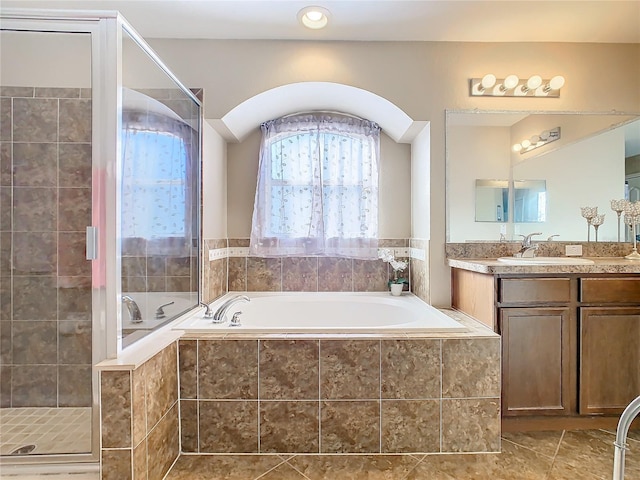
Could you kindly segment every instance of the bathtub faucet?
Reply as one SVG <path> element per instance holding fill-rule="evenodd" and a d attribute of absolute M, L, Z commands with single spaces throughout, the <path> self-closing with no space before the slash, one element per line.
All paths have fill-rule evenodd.
<path fill-rule="evenodd" d="M 250 302 L 250 298 L 245 295 L 236 295 L 226 301 L 218 308 L 214 314 L 212 323 L 223 323 L 225 320 L 225 315 L 231 306 L 238 302 L 243 301 Z"/>
<path fill-rule="evenodd" d="M 140 310 L 137 304 L 132 297 L 126 295 L 122 295 L 122 301 L 126 306 L 130 315 L 130 319 L 131 323 L 139 323 L 143 322 Z"/>

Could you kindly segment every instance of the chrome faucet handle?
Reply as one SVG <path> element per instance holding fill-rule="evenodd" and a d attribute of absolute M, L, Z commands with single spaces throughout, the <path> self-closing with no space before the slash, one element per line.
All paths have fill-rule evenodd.
<path fill-rule="evenodd" d="M 244 312 L 241 311 L 239 311 L 234 313 L 231 320 L 229 325 L 230 327 L 241 326 L 240 317 L 239 319 L 240 315 Z"/>
<path fill-rule="evenodd" d="M 547 239 L 548 242 L 553 240 L 554 237 L 558 237 L 560 236 L 559 234 L 556 234 L 549 236 Z"/>
<path fill-rule="evenodd" d="M 213 318 L 213 312 L 210 305 L 203 302 L 200 302 L 200 305 L 205 307 L 204 317 L 205 319 L 209 319 Z"/>
<path fill-rule="evenodd" d="M 531 237 L 535 235 L 542 235 L 542 232 L 534 232 L 536 233 L 531 233 L 527 235 L 524 235 L 520 234 L 519 236 L 523 237 L 522 244 L 523 247 L 530 247 L 531 245 Z"/>
<path fill-rule="evenodd" d="M 155 314 L 156 318 L 162 318 L 165 316 L 164 307 L 171 305 L 175 303 L 175 301 L 174 301 L 158 306 Z"/>

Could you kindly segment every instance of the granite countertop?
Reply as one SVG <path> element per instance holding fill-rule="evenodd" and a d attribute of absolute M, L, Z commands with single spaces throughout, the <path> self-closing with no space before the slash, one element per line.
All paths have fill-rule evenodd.
<path fill-rule="evenodd" d="M 527 265 L 514 265 L 501 262 L 494 258 L 480 258 L 476 259 L 464 258 L 448 258 L 447 262 L 450 267 L 488 274 L 621 274 L 630 273 L 640 274 L 640 261 L 626 259 L 622 257 L 583 257 L 593 261 L 593 264 L 569 265 L 543 265 L 539 264 Z"/>

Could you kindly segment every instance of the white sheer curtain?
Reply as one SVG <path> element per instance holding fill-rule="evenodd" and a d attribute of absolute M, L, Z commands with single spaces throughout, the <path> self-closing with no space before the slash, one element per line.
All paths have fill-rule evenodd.
<path fill-rule="evenodd" d="M 123 113 L 122 148 L 123 152 L 122 179 L 122 204 L 121 233 L 123 240 L 143 240 L 148 254 L 171 255 L 189 255 L 192 247 L 192 223 L 193 179 L 191 146 L 193 130 L 183 122 L 152 113 L 127 111 Z"/>
<path fill-rule="evenodd" d="M 317 255 L 377 259 L 378 215 L 378 168 L 380 127 L 373 122 L 345 115 L 330 113 L 311 113 L 288 116 L 262 124 L 263 139 L 261 145 L 258 178 L 253 215 L 249 254 L 264 257 Z"/>

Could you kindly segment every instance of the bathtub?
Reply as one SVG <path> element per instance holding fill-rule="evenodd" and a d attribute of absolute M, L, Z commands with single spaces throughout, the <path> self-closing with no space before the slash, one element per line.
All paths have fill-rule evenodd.
<path fill-rule="evenodd" d="M 285 334 L 289 333 L 302 334 L 334 334 L 338 333 L 377 334 L 386 333 L 397 334 L 453 332 L 464 332 L 468 328 L 408 292 L 396 298 L 386 292 L 374 293 L 346 293 L 340 292 L 320 293 L 280 292 L 275 293 L 253 292 L 234 292 L 225 295 L 210 305 L 214 312 L 228 299 L 237 295 L 246 295 L 252 299 L 248 303 L 243 301 L 236 303 L 228 310 L 225 323 L 214 325 L 210 319 L 204 319 L 202 312 L 177 325 L 176 328 L 192 333 L 226 333 Z M 233 314 L 239 311 L 243 312 L 240 316 L 240 326 L 229 326 L 229 320 Z"/>
<path fill-rule="evenodd" d="M 139 330 L 151 330 L 170 319 L 182 314 L 194 307 L 198 304 L 197 292 L 135 292 L 133 293 L 122 293 L 133 298 L 140 310 L 143 321 L 138 323 L 132 323 L 130 320 L 130 315 L 126 305 L 122 301 L 122 327 L 123 331 Z M 172 302 L 174 302 L 170 305 L 162 307 L 165 316 L 157 313 L 160 306 Z"/>

